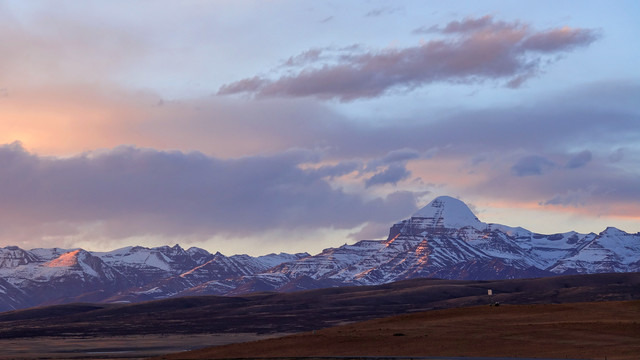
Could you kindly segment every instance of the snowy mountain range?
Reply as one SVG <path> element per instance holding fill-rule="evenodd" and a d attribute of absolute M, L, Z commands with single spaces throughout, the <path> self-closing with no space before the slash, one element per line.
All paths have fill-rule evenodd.
<path fill-rule="evenodd" d="M 256 257 L 245 255 L 226 256 L 220 253 L 212 254 L 203 249 L 193 247 L 185 250 L 178 245 L 149 248 L 137 246 L 123 248 L 108 252 L 93 252 L 80 249 L 41 249 L 23 250 L 13 245 L 0 249 L 0 311 L 37 306 L 81 301 L 96 302 L 132 302 L 190 295 L 235 295 L 257 291 L 291 291 L 349 285 L 375 285 L 401 280 L 422 277 L 477 280 L 525 278 L 570 274 L 640 271 L 640 233 L 632 234 L 610 227 L 599 233 L 580 234 L 576 232 L 546 235 L 535 233 L 522 228 L 481 222 L 463 202 L 451 197 L 442 196 L 437 198 L 407 219 L 392 225 L 387 241 L 363 240 L 352 245 L 326 249 L 317 255 L 280 253 Z"/>

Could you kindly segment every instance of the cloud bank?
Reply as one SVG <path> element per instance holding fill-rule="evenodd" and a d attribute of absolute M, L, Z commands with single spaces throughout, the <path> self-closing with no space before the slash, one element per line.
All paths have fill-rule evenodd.
<path fill-rule="evenodd" d="M 64 224 L 69 236 L 88 224 L 100 223 L 108 236 L 119 238 L 140 235 L 178 236 L 196 234 L 203 237 L 218 235 L 244 236 L 274 229 L 312 229 L 323 228 L 350 229 L 369 221 L 392 222 L 416 210 L 416 196 L 410 192 L 395 192 L 383 197 L 363 197 L 331 186 L 325 177 L 354 169 L 303 169 L 300 165 L 318 162 L 316 154 L 305 150 L 285 152 L 270 156 L 252 156 L 233 159 L 219 159 L 196 152 L 188 153 L 126 147 L 90 152 L 67 158 L 42 157 L 28 152 L 18 143 L 0 147 L 0 198 L 2 202 L 0 221 L 2 237 L 16 236 L 19 230 L 31 227 L 37 230 L 39 224 Z"/>

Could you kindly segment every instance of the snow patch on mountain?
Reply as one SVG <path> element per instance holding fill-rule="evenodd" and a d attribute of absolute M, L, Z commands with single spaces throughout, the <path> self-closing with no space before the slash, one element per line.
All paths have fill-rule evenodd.
<path fill-rule="evenodd" d="M 0 249 L 0 268 L 14 268 L 23 265 L 39 262 L 39 258 L 32 253 L 24 250 L 16 246 L 8 246 Z"/>
<path fill-rule="evenodd" d="M 438 197 L 410 217 L 391 226 L 388 237 L 385 241 L 367 240 L 327 249 L 316 255 L 279 253 L 260 256 L 212 254 L 203 249 L 193 247 L 186 250 L 178 245 L 155 247 L 130 246 L 106 252 L 91 252 L 80 249 L 39 249 L 25 250 L 12 246 L 0 249 L 0 311 L 38 305 L 74 301 L 141 301 L 188 295 L 235 295 L 258 291 L 292 291 L 324 287 L 355 285 L 373 285 L 420 277 L 481 280 L 549 276 L 557 274 L 640 271 L 640 233 L 630 234 L 615 228 L 608 228 L 599 234 L 570 232 L 554 234 L 539 234 L 523 228 L 481 222 L 463 202 L 451 197 Z"/>
<path fill-rule="evenodd" d="M 417 218 L 424 219 L 423 225 L 430 229 L 441 227 L 442 228 L 457 229 L 466 227 L 470 227 L 478 229 L 483 229 L 487 225 L 481 222 L 477 218 L 464 202 L 449 196 L 440 196 L 433 200 L 427 205 L 412 215 L 411 218 Z"/>

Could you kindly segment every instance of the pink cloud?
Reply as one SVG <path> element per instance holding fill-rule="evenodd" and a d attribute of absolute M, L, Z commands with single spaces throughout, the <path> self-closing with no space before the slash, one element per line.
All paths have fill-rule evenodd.
<path fill-rule="evenodd" d="M 474 32 L 485 29 L 490 28 L 509 27 L 513 27 L 513 25 L 508 26 L 504 23 L 498 23 L 494 22 L 493 17 L 489 15 L 484 16 L 479 18 L 467 18 L 461 21 L 453 21 L 447 24 L 443 29 L 433 28 L 432 31 L 439 31 L 445 33 L 467 33 Z"/>
<path fill-rule="evenodd" d="M 324 99 L 338 99 L 342 101 L 377 97 L 392 89 L 408 90 L 437 82 L 471 82 L 493 80 L 506 80 L 509 87 L 518 87 L 539 70 L 544 55 L 566 52 L 578 47 L 587 46 L 598 38 L 597 32 L 590 29 L 574 29 L 566 27 L 535 32 L 530 26 L 516 22 L 510 23 L 495 21 L 490 15 L 478 19 L 470 18 L 449 23 L 442 29 L 435 27 L 429 30 L 446 36 L 441 39 L 431 40 L 419 46 L 396 49 L 359 51 L 338 55 L 333 62 L 327 62 L 316 49 L 291 57 L 289 63 L 301 63 L 300 71 L 272 78 L 264 77 L 251 77 L 224 85 L 218 91 L 219 95 L 246 93 L 262 96 L 303 97 L 308 96 Z"/>
<path fill-rule="evenodd" d="M 522 43 L 522 47 L 528 51 L 542 52 L 543 53 L 547 52 L 549 53 L 569 50 L 575 47 L 582 46 L 589 44 L 597 39 L 598 35 L 597 31 L 571 28 L 565 26 L 558 29 L 553 29 L 546 31 L 533 34 L 526 38 Z"/>

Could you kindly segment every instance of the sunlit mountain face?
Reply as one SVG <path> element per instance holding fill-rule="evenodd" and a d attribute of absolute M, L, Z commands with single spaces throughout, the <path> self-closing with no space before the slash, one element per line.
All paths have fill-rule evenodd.
<path fill-rule="evenodd" d="M 276 253 L 261 256 L 212 254 L 195 246 L 186 250 L 178 245 L 151 248 L 139 246 L 132 246 L 106 252 L 91 252 L 83 250 L 43 249 L 23 250 L 14 246 L 0 249 L 0 290 L 0 311 L 40 305 L 82 301 L 101 302 L 133 302 L 191 295 L 236 295 L 259 291 L 275 291 L 286 292 L 331 287 L 361 285 L 377 285 L 414 278 L 433 278 L 467 280 L 484 280 L 530 278 L 572 274 L 640 272 L 640 233 L 632 234 L 610 227 L 599 233 L 582 234 L 574 231 L 547 235 L 532 232 L 523 228 L 483 222 L 461 200 L 441 195 L 410 217 L 391 226 L 387 240 L 363 240 L 354 244 L 326 249 L 315 255 L 307 253 Z"/>

